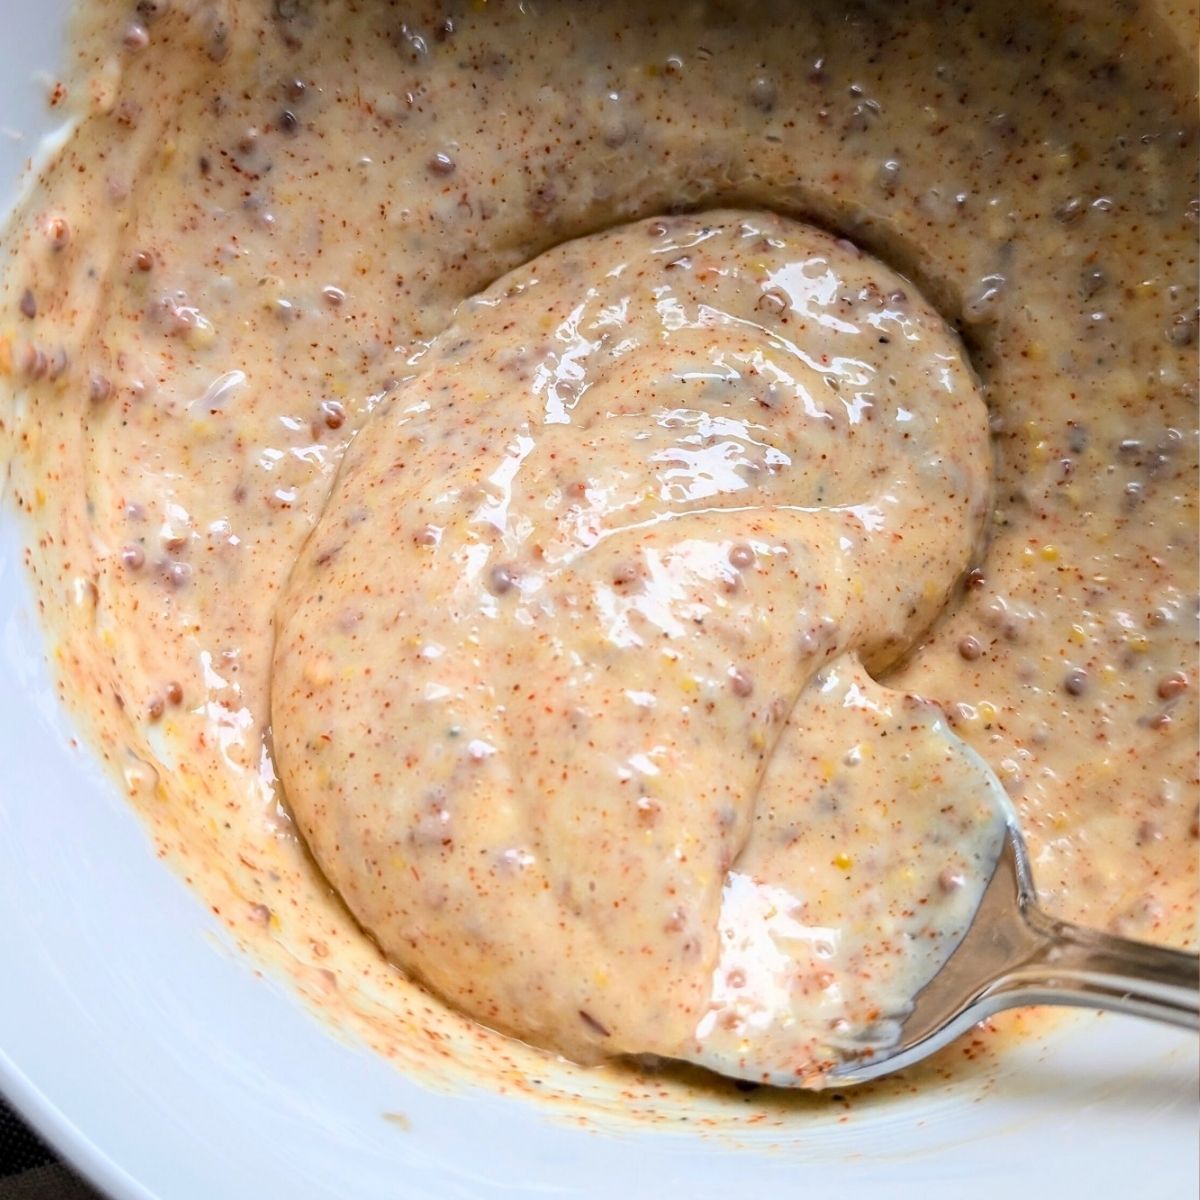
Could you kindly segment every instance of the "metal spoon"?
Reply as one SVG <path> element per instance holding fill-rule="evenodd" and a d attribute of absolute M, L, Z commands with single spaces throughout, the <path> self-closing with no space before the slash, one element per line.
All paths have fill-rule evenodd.
<path fill-rule="evenodd" d="M 857 1046 L 845 1052 L 845 1061 L 827 1072 L 824 1086 L 856 1084 L 891 1074 L 928 1056 L 981 1021 L 1005 1009 L 1033 1005 L 1065 1005 L 1107 1010 L 1150 1018 L 1190 1029 L 1200 1029 L 1200 959 L 1197 955 L 1102 933 L 1050 917 L 1037 906 L 1027 849 L 1011 815 L 994 872 L 968 930 L 944 964 L 915 997 L 911 1009 L 890 1022 L 886 1040 L 864 1030 Z"/>

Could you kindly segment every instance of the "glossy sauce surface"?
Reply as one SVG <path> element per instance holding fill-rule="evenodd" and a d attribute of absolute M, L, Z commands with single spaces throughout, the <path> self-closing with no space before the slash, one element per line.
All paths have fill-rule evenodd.
<path fill-rule="evenodd" d="M 853 1034 L 902 1013 L 969 919 L 988 875 L 998 822 L 978 769 L 936 716 L 878 688 L 857 661 L 879 669 L 895 661 L 930 624 L 966 570 L 986 515 L 989 475 L 986 408 L 956 337 L 902 279 L 826 233 L 772 216 L 719 211 L 625 226 L 550 250 L 465 304 L 359 436 L 280 604 L 272 707 L 275 751 L 289 803 L 319 860 L 352 909 L 394 958 L 482 1020 L 585 1060 L 618 1052 L 690 1058 L 759 1080 L 815 1078 Z"/>
<path fill-rule="evenodd" d="M 1195 692 L 1195 104 L 1180 15 L 1164 9 L 1032 9 L 1015 29 L 1006 6 L 693 5 L 663 22 L 632 5 L 423 7 L 185 2 L 131 6 L 113 1 L 82 10 L 65 101 L 79 123 L 13 220 L 0 292 L 1 418 L 10 503 L 29 517 L 32 568 L 65 692 L 172 857 L 239 934 L 286 965 L 306 994 L 348 1013 L 375 1043 L 407 1062 L 423 1032 L 495 1047 L 391 968 L 336 901 L 297 843 L 276 777 L 269 721 L 276 619 L 284 618 L 277 736 L 300 814 L 316 812 L 318 758 L 299 751 L 318 723 L 297 701 L 319 655 L 290 654 L 318 552 L 343 507 L 405 449 L 404 411 L 426 388 L 466 388 L 449 329 L 483 327 L 511 305 L 456 307 L 523 263 L 560 269 L 557 316 L 522 339 L 531 361 L 477 363 L 507 400 L 439 452 L 461 477 L 451 519 L 417 511 L 441 493 L 401 483 L 397 560 L 416 562 L 390 612 L 363 607 L 379 627 L 428 590 L 440 609 L 406 615 L 439 626 L 467 607 L 503 610 L 505 630 L 552 591 L 554 620 L 575 588 L 587 663 L 619 658 L 653 677 L 610 691 L 639 746 L 613 738 L 584 769 L 611 783 L 614 764 L 663 744 L 687 771 L 685 716 L 708 727 L 705 813 L 731 802 L 737 834 L 702 830 L 710 867 L 734 841 L 781 846 L 748 822 L 754 780 L 762 816 L 786 747 L 754 747 L 749 722 L 778 693 L 825 729 L 824 690 L 862 677 L 848 657 L 820 682 L 792 646 L 800 610 L 834 621 L 837 653 L 858 653 L 889 688 L 925 697 L 1004 780 L 1021 818 L 1046 904 L 1073 919 L 1163 941 L 1193 939 L 1196 865 Z M 895 552 L 847 513 L 803 514 L 823 481 L 839 504 L 876 504 L 897 471 L 894 417 L 822 478 L 804 448 L 847 445 L 849 409 L 800 355 L 780 349 L 771 271 L 793 309 L 804 264 L 823 254 L 834 278 L 883 281 L 884 304 L 847 322 L 916 320 L 922 292 L 963 329 L 988 410 L 993 487 L 984 548 L 971 557 L 982 516 L 933 486 L 896 492 L 932 558 Z M 623 387 L 588 433 L 571 349 L 624 293 L 596 264 L 644 263 L 656 242 L 635 221 L 682 208 L 739 212 L 664 219 L 663 245 L 716 223 L 731 243 L 711 264 L 703 241 L 662 276 L 687 313 L 671 355 L 636 352 L 632 383 L 679 397 L 647 409 Z M 562 709 L 593 705 L 607 686 L 596 679 L 548 715 L 523 700 L 521 746 L 462 767 L 499 773 L 535 744 L 551 759 L 573 746 Z M 708 974 L 679 971 L 653 1036 L 686 1057 L 705 1004 L 735 1005 Z M 762 407 L 762 384 L 735 355 L 776 357 L 841 424 Z M 968 390 L 950 429 L 962 495 L 982 494 L 981 415 Z M 392 677 L 463 687 L 421 649 L 438 641 L 466 671 L 457 629 L 408 647 L 398 626 L 373 644 L 413 656 Z M 556 661 L 533 624 L 512 667 L 490 646 L 488 667 L 553 688 Z M 854 539 L 852 571 L 822 534 L 821 561 L 785 587 L 775 547 L 786 541 L 794 563 L 816 527 Z M 681 636 L 683 667 L 630 642 L 697 614 L 732 637 Z M 742 283 L 726 275 L 744 222 L 772 224 L 794 250 L 744 255 Z M 386 583 L 388 522 L 357 532 L 363 580 Z M 861 887 L 862 855 L 838 844 L 813 888 Z M 766 210 L 832 228 L 892 268 L 865 261 Z M 489 552 L 457 601 L 464 563 L 428 571 L 451 546 Z M 573 1010 L 556 1039 L 584 1055 L 604 1042 Z M 916 370 L 896 340 L 857 357 L 872 370 Z M 707 879 L 688 914 L 748 903 L 733 879 L 724 898 Z M 697 320 L 706 290 L 755 328 Z M 711 511 L 589 542 L 616 525 L 695 508 Z M 331 822 L 307 828 L 327 871 L 338 877 Z M 586 837 L 577 870 L 621 890 Z M 578 468 L 559 477 L 540 458 L 555 435 Z M 587 437 L 607 439 L 596 495 L 590 495 Z M 785 622 L 754 626 L 770 591 L 789 607 Z M 475 699 L 465 745 L 493 742 Z M 519 829 L 499 831 L 487 846 L 529 854 Z M 594 287 L 597 302 L 562 339 L 555 332 Z M 431 757 L 450 725 L 440 712 L 419 748 Z M 928 323 L 934 343 L 961 369 L 957 340 Z M 851 384 L 881 405 L 904 406 L 904 393 Z M 444 547 L 413 544 L 426 524 L 450 531 Z M 907 316 L 889 301 L 895 272 L 907 277 Z M 404 935 L 399 907 L 380 901 L 376 919 Z M 711 1062 L 735 1070 L 738 1048 L 711 1043 Z M 648 1048 L 631 1005 L 624 1048 Z M 473 479 L 464 454 L 473 437 L 488 448 Z M 536 463 L 544 488 L 531 503 L 520 487 Z M 689 350 L 708 374 L 737 379 L 683 378 Z M 624 691 L 646 692 L 666 713 L 639 707 Z M 503 508 L 493 536 L 470 523 Z M 330 499 L 339 462 L 360 430 L 340 485 Z M 577 250 L 548 248 L 612 227 Z M 547 378 L 511 382 L 540 361 Z M 679 557 L 690 520 L 698 547 Z"/>

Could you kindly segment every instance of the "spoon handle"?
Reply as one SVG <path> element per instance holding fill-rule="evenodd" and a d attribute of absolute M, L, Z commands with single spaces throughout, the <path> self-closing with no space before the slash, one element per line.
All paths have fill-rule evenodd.
<path fill-rule="evenodd" d="M 1194 954 L 1103 933 L 1050 917 L 1031 903 L 1024 912 L 1029 937 L 1028 954 L 1021 963 L 1008 969 L 995 991 L 1003 993 L 1006 1007 L 1028 1004 L 1079 1005 L 1151 1018 L 1186 1028 L 1200 1029 L 1200 957 Z"/>

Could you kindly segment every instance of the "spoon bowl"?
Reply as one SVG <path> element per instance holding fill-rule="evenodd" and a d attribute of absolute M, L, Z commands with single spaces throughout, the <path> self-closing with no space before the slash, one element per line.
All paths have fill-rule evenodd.
<path fill-rule="evenodd" d="M 823 1085 L 840 1087 L 870 1081 L 906 1068 L 935 1052 L 981 1021 L 1005 1009 L 1034 1005 L 1056 1005 L 1094 1008 L 1145 1017 L 1190 1029 L 1200 1029 L 1200 958 L 1195 954 L 1108 934 L 1051 917 L 1038 906 L 1027 850 L 1014 820 L 1010 817 L 994 871 L 966 933 L 937 973 L 918 992 L 909 1011 L 880 1028 L 863 1030 L 856 1045 L 844 1050 L 844 1061 L 827 1072 Z"/>

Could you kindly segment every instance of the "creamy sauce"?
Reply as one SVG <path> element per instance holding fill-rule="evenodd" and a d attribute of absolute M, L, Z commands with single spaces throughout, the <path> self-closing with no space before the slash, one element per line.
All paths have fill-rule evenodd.
<path fill-rule="evenodd" d="M 0 349 L 10 499 L 31 518 L 30 561 L 68 698 L 172 855 L 232 926 L 285 954 L 306 991 L 349 1004 L 397 1054 L 423 1029 L 465 1030 L 389 966 L 336 901 L 297 843 L 275 772 L 322 866 L 384 949 L 474 1016 L 575 1055 L 650 1051 L 773 1080 L 820 1070 L 843 1022 L 893 1010 L 931 962 L 910 950 L 923 932 L 951 940 L 969 908 L 988 823 L 966 811 L 954 839 L 922 774 L 894 841 L 864 819 L 922 761 L 970 774 L 947 724 L 1000 774 L 1019 814 L 1045 903 L 1069 918 L 1159 940 L 1191 940 L 1196 892 L 1195 664 L 1196 117 L 1179 16 L 1130 7 L 1068 20 L 1068 6 L 1031 10 L 1015 29 L 1005 7 L 695 5 L 661 22 L 634 5 L 430 7 L 150 1 L 87 5 L 75 37 L 76 71 L 66 97 L 80 122 L 7 233 Z M 813 928 L 847 929 L 833 962 L 817 961 Z M 888 949 L 882 974 L 863 964 L 867 944 Z M 809 910 L 771 911 L 774 887 Z M 922 293 L 965 332 L 966 352 Z M 766 926 L 779 959 L 749 944 Z"/>
<path fill-rule="evenodd" d="M 467 303 L 360 434 L 280 605 L 272 708 L 275 751 L 293 813 L 339 892 L 388 953 L 480 1019 L 584 1060 L 619 1052 L 689 1058 L 755 1079 L 809 1079 L 838 1058 L 833 1043 L 897 1015 L 942 960 L 979 901 L 999 824 L 975 768 L 927 710 L 909 714 L 856 664 L 886 668 L 927 628 L 968 566 L 986 514 L 989 468 L 986 409 L 957 341 L 936 313 L 853 247 L 791 221 L 723 211 L 625 226 L 550 250 Z"/>

